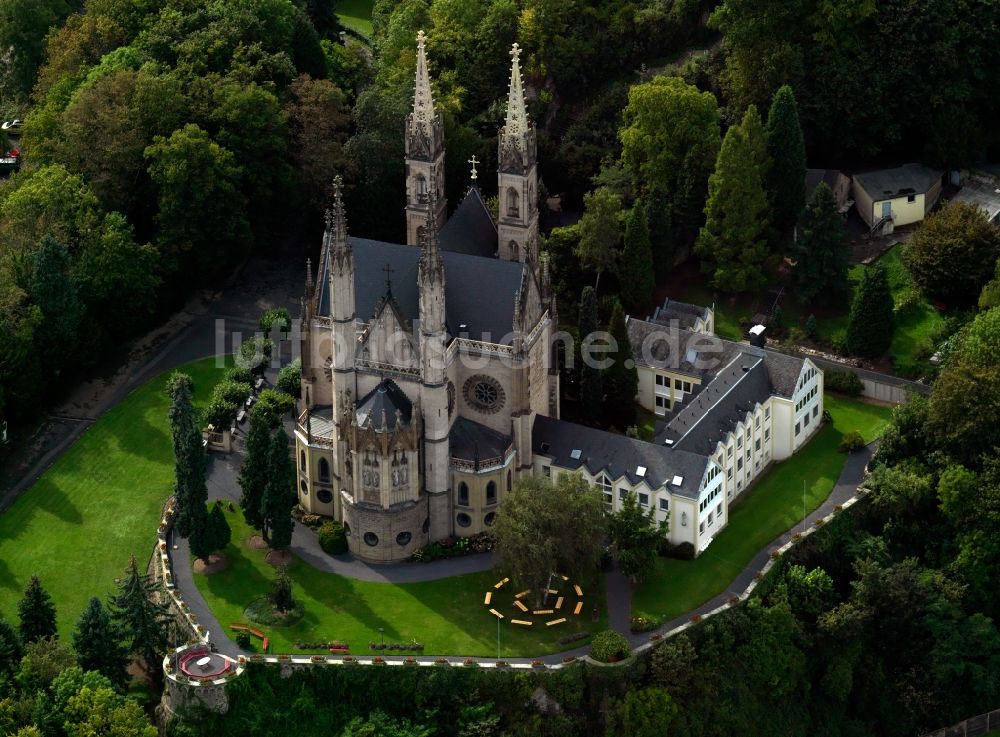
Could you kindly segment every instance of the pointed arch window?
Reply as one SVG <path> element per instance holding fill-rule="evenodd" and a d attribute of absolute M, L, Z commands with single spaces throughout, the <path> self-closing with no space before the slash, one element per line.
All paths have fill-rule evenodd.
<path fill-rule="evenodd" d="M 325 458 L 320 458 L 318 468 L 319 474 L 319 481 L 322 483 L 330 483 L 330 466 L 328 460 Z"/>
<path fill-rule="evenodd" d="M 486 504 L 495 504 L 497 500 L 497 485 L 495 481 L 491 481 L 487 484 L 486 491 Z"/>
<path fill-rule="evenodd" d="M 514 187 L 509 187 L 507 191 L 507 213 L 508 217 L 519 218 L 520 216 L 519 194 Z"/>
<path fill-rule="evenodd" d="M 464 482 L 460 482 L 458 489 L 458 504 L 464 506 L 469 506 L 469 490 L 468 485 Z"/>
<path fill-rule="evenodd" d="M 511 240 L 509 244 L 509 248 L 512 260 L 516 261 L 520 261 L 520 253 L 519 244 L 515 241 Z"/>
<path fill-rule="evenodd" d="M 427 201 L 427 181 L 425 176 L 421 173 L 416 176 L 415 183 L 415 190 L 417 201 L 423 203 Z"/>

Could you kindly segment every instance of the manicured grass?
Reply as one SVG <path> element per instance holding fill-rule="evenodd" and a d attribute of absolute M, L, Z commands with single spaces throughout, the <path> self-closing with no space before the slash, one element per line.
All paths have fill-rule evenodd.
<path fill-rule="evenodd" d="M 0 614 L 16 623 L 16 605 L 31 574 L 38 574 L 57 606 L 59 631 L 67 639 L 90 596 L 104 597 L 115 588 L 115 578 L 123 572 L 133 552 L 143 567 L 151 554 L 161 510 L 173 487 L 173 463 L 167 416 L 169 402 L 165 390 L 168 372 L 137 389 L 99 419 L 0 517 Z M 197 404 L 204 404 L 221 373 L 211 357 L 181 368 L 193 377 Z"/>
<path fill-rule="evenodd" d="M 829 496 L 844 465 L 845 456 L 837 451 L 841 437 L 848 431 L 858 430 L 867 442 L 877 437 L 889 421 L 892 409 L 827 395 L 824 404 L 834 418 L 804 448 L 791 458 L 775 466 L 731 510 L 728 525 L 699 557 L 691 562 L 658 557 L 655 571 L 636 591 L 633 598 L 633 614 L 670 619 L 691 610 L 723 591 L 726 587 L 762 547 L 803 518 L 803 480 L 805 484 L 805 512 L 812 512 Z"/>
<path fill-rule="evenodd" d="M 336 5 L 338 21 L 344 26 L 371 38 L 372 32 L 371 15 L 372 17 L 373 0 L 340 0 Z"/>
<path fill-rule="evenodd" d="M 353 654 L 369 653 L 370 641 L 405 642 L 415 640 L 425 645 L 424 655 L 497 656 L 497 620 L 483 603 L 486 591 L 493 591 L 499 575 L 491 571 L 421 583 L 397 585 L 357 581 L 321 571 L 295 557 L 288 568 L 295 598 L 305 607 L 302 620 L 287 627 L 264 627 L 273 652 L 296 653 L 295 642 L 347 641 Z M 226 513 L 233 530 L 233 543 L 227 549 L 230 568 L 209 576 L 195 574 L 196 583 L 222 626 L 245 621 L 244 609 L 251 601 L 268 593 L 276 571 L 265 560 L 266 551 L 247 548 L 245 542 L 252 533 L 239 512 Z M 506 618 L 500 622 L 500 641 L 502 657 L 530 656 L 562 651 L 582 644 L 560 645 L 557 638 L 581 630 L 597 631 L 607 626 L 603 592 L 595 590 L 588 600 L 602 602 L 600 622 L 592 623 L 589 603 L 578 618 L 569 613 L 567 622 L 550 628 L 538 621 L 529 628 L 509 624 L 515 612 L 509 597 L 497 597 Z"/>

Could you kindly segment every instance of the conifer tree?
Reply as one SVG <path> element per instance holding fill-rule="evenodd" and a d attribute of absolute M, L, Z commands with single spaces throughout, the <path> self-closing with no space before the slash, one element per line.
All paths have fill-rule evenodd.
<path fill-rule="evenodd" d="M 196 526 L 203 524 L 207 499 L 207 488 L 205 480 L 205 461 L 202 439 L 192 401 L 193 384 L 189 376 L 175 372 L 168 382 L 168 393 L 171 399 L 171 405 L 168 415 L 171 427 L 175 462 L 175 483 L 174 492 L 176 512 L 175 529 L 182 538 L 188 538 Z"/>
<path fill-rule="evenodd" d="M 92 597 L 80 618 L 73 636 L 73 644 L 77 654 L 77 661 L 80 668 L 86 671 L 96 671 L 108 678 L 115 686 L 122 687 L 127 681 L 127 673 L 128 655 L 122 642 L 122 633 L 114 623 L 98 598 Z"/>
<path fill-rule="evenodd" d="M 290 471 L 288 453 L 288 440 L 283 429 L 279 428 L 271 434 L 267 468 L 267 480 L 262 501 L 261 514 L 264 522 L 263 536 L 273 550 L 286 550 L 290 544 L 294 525 L 291 516 L 291 511 L 295 503 L 295 498 L 289 488 Z"/>
<path fill-rule="evenodd" d="M 796 298 L 802 303 L 817 302 L 823 304 L 828 304 L 841 300 L 848 291 L 848 280 L 850 248 L 844 223 L 838 213 L 835 197 L 826 183 L 820 183 L 814 191 L 800 218 L 794 251 L 796 260 L 794 275 Z"/>
<path fill-rule="evenodd" d="M 593 336 L 598 330 L 598 317 L 596 293 L 592 287 L 588 286 L 582 290 L 580 304 L 580 318 L 579 323 L 580 337 L 579 396 L 582 413 L 591 421 L 597 421 L 600 417 L 603 407 L 603 389 L 600 369 L 588 364 L 593 362 L 594 358 L 587 356 L 588 336 Z"/>
<path fill-rule="evenodd" d="M 627 216 L 624 240 L 624 246 L 618 272 L 621 288 L 622 301 L 630 312 L 637 313 L 648 308 L 655 287 L 653 261 L 646 209 L 640 199 L 636 201 Z"/>
<path fill-rule="evenodd" d="M 0 617 L 0 677 L 15 670 L 21 659 L 23 651 L 21 645 L 20 640 L 13 626 L 8 622 L 4 618 Z"/>
<path fill-rule="evenodd" d="M 756 105 L 750 104 L 745 112 L 740 124 L 747 138 L 748 145 L 753 153 L 753 159 L 762 175 L 766 188 L 768 177 L 772 164 L 771 156 L 768 150 L 768 142 L 766 130 Z"/>
<path fill-rule="evenodd" d="M 879 264 L 866 269 L 851 308 L 847 333 L 847 347 L 852 354 L 870 358 L 874 358 L 884 354 L 891 344 L 894 330 L 894 304 L 889 285 L 886 270 Z"/>
<path fill-rule="evenodd" d="M 262 504 L 267 480 L 267 471 L 272 425 L 270 413 L 262 409 L 259 403 L 250 410 L 250 423 L 246 438 L 246 453 L 239 477 L 241 491 L 240 506 L 245 520 L 251 527 L 259 531 L 263 530 Z"/>
<path fill-rule="evenodd" d="M 604 417 L 608 423 L 623 432 L 636 421 L 635 400 L 638 387 L 638 377 L 623 310 L 620 304 L 616 302 L 612 314 L 609 330 L 617 345 L 617 351 L 612 357 L 614 362 L 605 370 L 603 380 L 605 390 Z"/>
<path fill-rule="evenodd" d="M 213 547 L 213 551 L 222 551 L 230 544 L 232 535 L 231 529 L 226 517 L 221 503 L 216 502 L 208 515 L 208 522 L 209 536 Z"/>
<path fill-rule="evenodd" d="M 719 153 L 715 170 L 709 181 L 709 196 L 705 206 L 706 221 L 698 236 L 696 251 L 702 258 L 702 269 L 711 276 L 712 285 L 726 292 L 756 291 L 766 285 L 768 274 L 769 256 L 766 237 L 768 231 L 767 204 L 761 173 L 754 159 L 754 153 L 741 126 L 733 126 L 728 130 Z"/>
<path fill-rule="evenodd" d="M 168 644 L 168 633 L 173 621 L 166 606 L 158 600 L 158 585 L 149 575 L 140 573 L 134 554 L 119 585 L 118 593 L 111 597 L 110 608 L 112 620 L 126 636 L 126 650 L 141 659 L 149 672 L 156 672 L 160 659 Z"/>
<path fill-rule="evenodd" d="M 650 573 L 655 564 L 657 553 L 657 546 L 662 537 L 661 526 L 656 523 L 654 509 L 643 510 L 634 491 L 629 491 L 620 510 L 611 515 L 608 522 L 609 536 L 617 549 L 619 565 L 623 573 L 636 581 L 641 581 Z"/>
<path fill-rule="evenodd" d="M 38 577 L 33 574 L 18 605 L 19 625 L 19 633 L 21 642 L 26 645 L 48 637 L 58 638 L 56 623 L 56 608 L 49 595 L 42 586 Z"/>
<path fill-rule="evenodd" d="M 774 93 L 767 121 L 767 146 L 772 162 L 767 179 L 767 190 L 770 200 L 775 224 L 785 228 L 794 223 L 805 205 L 806 151 L 794 92 L 790 86 L 784 85 Z"/>
<path fill-rule="evenodd" d="M 817 340 L 818 336 L 818 324 L 814 314 L 810 314 L 805 323 L 805 332 L 807 337 L 811 340 Z"/>
<path fill-rule="evenodd" d="M 41 309 L 43 320 L 36 344 L 40 353 L 41 365 L 46 366 L 58 375 L 63 367 L 69 366 L 76 352 L 84 310 L 70 272 L 71 262 L 70 254 L 65 246 L 49 234 L 42 238 L 34 259 L 34 266 L 29 289 L 32 301 Z"/>

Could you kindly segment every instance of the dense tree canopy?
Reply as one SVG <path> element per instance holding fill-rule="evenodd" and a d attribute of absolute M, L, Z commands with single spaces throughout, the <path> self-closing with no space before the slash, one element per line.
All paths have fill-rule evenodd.
<path fill-rule="evenodd" d="M 847 332 L 847 348 L 853 354 L 869 358 L 878 357 L 887 351 L 891 343 L 895 328 L 894 304 L 885 268 L 877 264 L 865 270 L 851 307 Z"/>
<path fill-rule="evenodd" d="M 835 304 L 849 292 L 848 273 L 850 265 L 850 247 L 844 222 L 837 210 L 837 204 L 832 192 L 825 182 L 821 182 L 815 189 L 799 219 L 793 251 L 796 262 L 794 269 L 795 296 L 802 303 Z"/>

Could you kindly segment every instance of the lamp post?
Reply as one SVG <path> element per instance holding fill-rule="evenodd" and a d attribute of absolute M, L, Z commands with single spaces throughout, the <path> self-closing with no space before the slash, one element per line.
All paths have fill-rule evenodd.
<path fill-rule="evenodd" d="M 384 646 L 384 628 L 380 627 L 379 626 L 378 630 L 380 634 L 380 644 Z"/>

